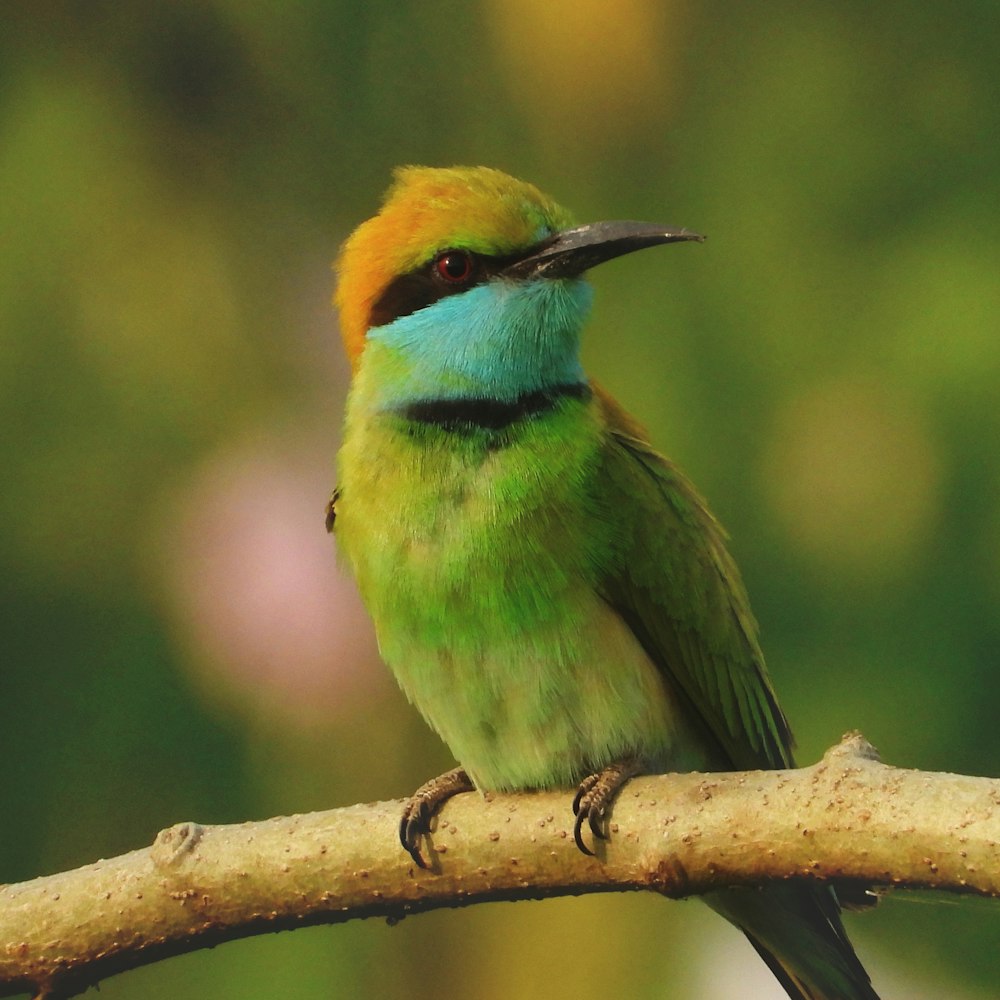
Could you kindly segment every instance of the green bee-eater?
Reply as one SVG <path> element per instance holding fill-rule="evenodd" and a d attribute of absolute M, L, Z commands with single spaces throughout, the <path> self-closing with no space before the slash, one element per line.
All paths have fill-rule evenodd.
<path fill-rule="evenodd" d="M 400 169 L 380 212 L 349 236 L 338 263 L 340 324 L 353 371 L 337 487 L 327 517 L 375 623 L 380 650 L 409 698 L 449 746 L 461 767 L 427 784 L 409 801 L 400 836 L 417 864 L 430 816 L 445 797 L 459 791 L 576 788 L 576 844 L 589 853 L 588 836 L 606 836 L 602 820 L 620 784 L 639 771 L 755 769 L 792 767 L 790 732 L 768 678 L 746 594 L 719 525 L 688 480 L 650 445 L 643 430 L 583 372 L 578 345 L 592 294 L 582 274 L 603 261 L 656 244 L 703 239 L 686 230 L 633 222 L 605 222 L 573 228 L 569 214 L 534 187 L 490 168 Z M 705 901 L 743 931 L 791 997 L 818 1000 L 878 1000 L 843 930 L 834 890 L 823 885 L 787 883 L 714 892 Z"/>

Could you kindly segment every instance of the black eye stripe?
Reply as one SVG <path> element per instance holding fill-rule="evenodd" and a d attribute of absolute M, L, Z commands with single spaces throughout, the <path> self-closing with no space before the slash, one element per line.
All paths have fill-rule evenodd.
<path fill-rule="evenodd" d="M 449 283 L 437 273 L 437 262 L 444 251 L 436 253 L 431 260 L 412 271 L 394 278 L 380 295 L 370 311 L 368 324 L 369 328 L 379 327 L 424 308 L 447 296 L 461 293 L 496 276 L 512 263 L 531 251 L 527 250 L 516 255 L 504 256 L 491 256 L 471 253 L 472 271 L 470 277 L 463 281 Z"/>
<path fill-rule="evenodd" d="M 432 279 L 430 275 L 421 270 L 398 276 L 387 286 L 370 310 L 368 328 L 379 327 L 424 308 L 446 295 L 458 292 L 468 286 L 442 287 Z"/>

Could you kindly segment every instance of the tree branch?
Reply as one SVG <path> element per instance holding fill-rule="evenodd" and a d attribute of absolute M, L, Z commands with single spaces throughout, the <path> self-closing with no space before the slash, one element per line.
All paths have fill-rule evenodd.
<path fill-rule="evenodd" d="M 184 822 L 161 832 L 151 847 L 65 873 L 0 888 L 0 997 L 31 990 L 39 1000 L 74 996 L 103 977 L 172 955 L 267 931 L 374 916 L 396 920 L 412 912 L 493 900 L 646 889 L 676 897 L 700 894 L 724 886 L 750 886 L 771 879 L 803 877 L 992 895 L 1000 894 L 1000 780 L 905 770 L 880 764 L 872 747 L 859 734 L 850 734 L 815 766 L 796 770 L 644 777 L 630 782 L 615 804 L 608 841 L 596 842 L 597 857 L 585 857 L 573 844 L 570 797 L 564 792 L 495 796 L 462 795 L 446 804 L 424 849 L 433 866 L 426 872 L 415 867 L 395 838 L 402 803 L 377 803 L 239 825 L 206 827 Z"/>

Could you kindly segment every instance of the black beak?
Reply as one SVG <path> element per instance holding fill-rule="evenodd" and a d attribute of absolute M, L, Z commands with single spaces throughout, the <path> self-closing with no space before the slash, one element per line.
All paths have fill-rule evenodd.
<path fill-rule="evenodd" d="M 704 242 L 705 237 L 691 231 L 635 221 L 611 221 L 590 224 L 559 232 L 532 248 L 529 254 L 508 265 L 500 272 L 502 276 L 517 279 L 574 277 L 601 263 L 634 251 L 661 244 L 688 241 Z"/>

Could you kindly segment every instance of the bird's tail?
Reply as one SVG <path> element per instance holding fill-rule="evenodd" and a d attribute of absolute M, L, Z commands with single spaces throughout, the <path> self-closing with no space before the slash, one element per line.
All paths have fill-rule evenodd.
<path fill-rule="evenodd" d="M 821 885 L 781 884 L 758 889 L 734 889 L 713 893 L 703 897 L 708 904 L 742 931 L 793 1000 L 879 1000 L 868 975 L 855 953 L 841 922 L 838 903 L 832 889 Z"/>

